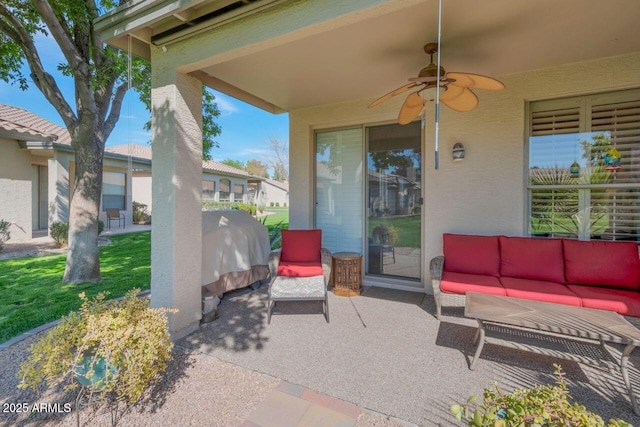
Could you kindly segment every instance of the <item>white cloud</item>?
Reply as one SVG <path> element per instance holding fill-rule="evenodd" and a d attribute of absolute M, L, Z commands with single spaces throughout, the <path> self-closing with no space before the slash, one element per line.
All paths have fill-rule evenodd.
<path fill-rule="evenodd" d="M 215 101 L 220 111 L 222 116 L 227 116 L 239 112 L 239 108 L 235 104 L 230 98 L 221 94 L 217 93 L 215 96 Z"/>

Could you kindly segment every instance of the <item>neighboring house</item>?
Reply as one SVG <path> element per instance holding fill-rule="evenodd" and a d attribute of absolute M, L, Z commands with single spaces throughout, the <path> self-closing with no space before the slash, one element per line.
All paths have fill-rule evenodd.
<path fill-rule="evenodd" d="M 31 240 L 34 231 L 48 232 L 48 225 L 55 221 L 68 222 L 69 204 L 73 191 L 75 157 L 70 137 L 66 129 L 21 108 L 0 104 L 0 218 L 10 222 L 11 243 Z M 105 150 L 103 172 L 103 187 L 99 218 L 106 223 L 106 208 L 117 208 L 125 214 L 126 225 L 132 223 L 132 202 L 136 201 L 151 206 L 151 147 L 129 144 L 120 146 L 109 147 Z M 249 181 L 260 187 L 262 179 L 251 177 L 245 172 L 213 161 L 202 162 L 202 200 L 231 201 L 245 201 Z"/>
<path fill-rule="evenodd" d="M 202 200 L 225 202 L 250 202 L 249 193 L 251 186 L 261 190 L 263 179 L 251 176 L 245 171 L 217 162 L 210 160 L 202 162 Z M 107 147 L 105 152 L 130 156 L 138 163 L 148 165 L 145 170 L 132 170 L 133 179 L 132 188 L 133 201 L 147 205 L 148 211 L 152 213 L 152 187 L 151 168 L 152 150 L 151 146 L 145 146 L 137 144 L 126 144 L 115 146 Z"/>
<path fill-rule="evenodd" d="M 277 206 L 284 207 L 289 206 L 289 182 L 282 182 L 270 179 L 266 179 L 263 184 L 264 198 L 264 205 L 267 207 L 273 206 Z"/>
<path fill-rule="evenodd" d="M 68 221 L 69 205 L 73 191 L 75 157 L 70 136 L 66 129 L 21 108 L 0 104 L 0 218 L 11 222 L 11 238 L 8 242 L 19 242 L 31 240 L 34 231 L 47 231 L 50 223 L 58 221 L 63 222 Z M 103 191 L 100 212 L 100 219 L 106 221 L 105 208 L 117 208 L 124 212 L 127 224 L 131 224 L 131 168 L 150 170 L 149 165 L 130 164 L 129 159 L 123 155 L 107 153 L 104 158 Z"/>
<path fill-rule="evenodd" d="M 200 177 L 186 172 L 198 162 L 192 153 L 201 144 L 198 131 L 202 83 L 272 113 L 289 113 L 290 179 L 290 227 L 299 229 L 322 228 L 324 245 L 332 251 L 356 251 L 364 254 L 364 283 L 423 292 L 429 288 L 429 259 L 442 253 L 442 233 L 526 235 L 535 234 L 559 235 L 567 227 L 573 237 L 639 240 L 640 195 L 640 9 L 635 1 L 540 0 L 511 2 L 503 0 L 444 1 L 441 64 L 446 70 L 482 74 L 498 78 L 507 86 L 504 91 L 473 90 L 480 103 L 473 111 L 461 113 L 442 106 L 439 115 L 439 168 L 435 169 L 435 108 L 430 90 L 422 94 L 426 99 L 423 127 L 419 116 L 405 127 L 396 123 L 405 98 L 417 89 L 406 85 L 401 94 L 374 108 L 366 108 L 377 98 L 404 85 L 431 61 L 422 49 L 426 43 L 438 41 L 438 2 L 431 0 L 263 0 L 230 3 L 211 0 L 149 0 L 126 4 L 95 22 L 103 40 L 151 60 L 157 117 L 154 130 L 154 154 L 172 167 L 153 171 L 154 179 L 169 183 L 178 174 L 182 187 L 166 185 L 154 194 L 168 214 L 153 225 L 172 238 L 152 247 L 152 301 L 157 305 L 178 306 L 181 312 L 172 319 L 172 331 L 179 335 L 196 329 L 200 299 L 199 254 L 183 254 L 188 242 L 199 242 L 199 223 L 184 224 L 196 216 L 195 207 L 167 202 L 200 185 Z M 381 219 L 368 216 L 382 193 L 395 191 L 384 178 L 377 188 L 368 181 L 372 171 L 406 180 L 396 191 L 421 191 L 412 218 L 392 218 L 401 238 L 415 240 L 404 252 L 395 247 L 395 258 L 410 260 L 417 274 L 405 275 L 399 268 L 392 274 L 369 269 L 369 241 L 371 226 Z M 604 171 L 604 154 L 614 146 L 622 156 L 621 169 Z M 539 180 L 529 172 L 561 168 L 566 174 Z M 467 151 L 464 160 L 453 162 L 452 149 L 460 141 Z M 472 104 L 476 96 L 460 88 L 460 92 Z M 575 161 L 579 167 L 574 177 L 571 171 Z"/>

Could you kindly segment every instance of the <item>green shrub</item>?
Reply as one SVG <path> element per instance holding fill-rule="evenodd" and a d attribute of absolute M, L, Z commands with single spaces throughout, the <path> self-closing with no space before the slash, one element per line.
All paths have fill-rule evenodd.
<path fill-rule="evenodd" d="M 51 236 L 55 241 L 59 247 L 66 247 L 68 244 L 69 222 L 54 222 L 49 226 Z M 104 222 L 100 220 L 98 222 L 98 236 L 102 233 L 104 229 Z"/>
<path fill-rule="evenodd" d="M 560 366 L 554 363 L 556 380 L 554 385 L 539 385 L 531 389 L 517 389 L 510 393 L 504 393 L 496 384 L 491 388 L 485 389 L 483 395 L 483 404 L 472 408 L 477 397 L 473 396 L 464 404 L 455 404 L 449 409 L 459 422 L 465 421 L 467 425 L 477 427 L 504 427 L 513 426 L 532 427 L 536 426 L 545 427 L 563 427 L 567 426 L 586 427 L 632 427 L 623 420 L 611 419 L 606 425 L 599 415 L 587 410 L 584 406 L 567 401 L 571 398 Z"/>
<path fill-rule="evenodd" d="M 113 396 L 119 401 L 135 404 L 150 384 L 158 380 L 172 358 L 173 345 L 168 330 L 166 313 L 177 310 L 150 308 L 148 299 L 136 297 L 140 289 L 132 289 L 120 300 L 104 301 L 106 294 L 101 293 L 91 301 L 83 293 L 79 295 L 83 302 L 79 312 L 72 312 L 47 334 L 31 346 L 29 358 L 21 364 L 19 388 L 31 388 L 36 390 L 42 382 L 50 388 L 63 385 L 65 390 L 75 389 L 79 384 L 88 387 L 90 391 L 104 397 Z"/>
<path fill-rule="evenodd" d="M 274 207 L 274 202 L 270 202 L 270 207 Z"/>
<path fill-rule="evenodd" d="M 275 205 L 275 207 L 279 207 L 280 206 L 279 202 L 276 202 Z"/>
<path fill-rule="evenodd" d="M 147 224 L 145 225 L 151 224 L 151 216 L 147 210 L 148 206 L 139 202 L 133 201 L 133 213 L 132 211 L 133 218 L 133 222 L 137 224 Z"/>
<path fill-rule="evenodd" d="M 246 212 L 253 216 L 254 216 L 256 212 L 256 208 L 255 205 L 239 202 L 237 202 L 233 204 L 232 209 Z"/>
<path fill-rule="evenodd" d="M 9 227 L 11 223 L 5 220 L 1 219 L 0 220 L 0 253 L 3 249 L 3 244 L 10 239 L 10 234 Z"/>

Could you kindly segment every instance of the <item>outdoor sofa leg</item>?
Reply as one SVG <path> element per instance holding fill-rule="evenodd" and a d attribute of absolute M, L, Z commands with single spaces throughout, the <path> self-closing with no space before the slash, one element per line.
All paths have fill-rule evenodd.
<path fill-rule="evenodd" d="M 329 298 L 325 297 L 324 304 L 325 317 L 328 324 L 329 322 L 330 324 L 329 314 L 328 299 Z"/>

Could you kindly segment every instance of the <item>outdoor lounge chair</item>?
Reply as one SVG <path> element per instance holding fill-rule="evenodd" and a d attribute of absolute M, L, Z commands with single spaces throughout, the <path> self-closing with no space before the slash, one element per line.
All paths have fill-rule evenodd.
<path fill-rule="evenodd" d="M 327 289 L 331 272 L 331 254 L 329 250 L 321 247 L 321 230 L 282 230 L 282 248 L 271 253 L 269 257 L 269 266 L 271 277 L 271 283 L 268 290 L 267 315 L 269 324 L 271 319 L 272 309 L 278 301 L 323 301 L 324 314 L 328 324 L 329 320 L 328 298 Z"/>
<path fill-rule="evenodd" d="M 125 217 L 124 213 L 120 213 L 119 209 L 117 208 L 107 208 L 106 211 L 108 227 L 109 229 L 111 221 L 118 221 L 118 226 L 119 228 L 122 224 L 123 229 L 125 225 Z"/>

